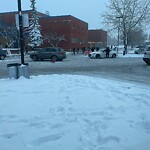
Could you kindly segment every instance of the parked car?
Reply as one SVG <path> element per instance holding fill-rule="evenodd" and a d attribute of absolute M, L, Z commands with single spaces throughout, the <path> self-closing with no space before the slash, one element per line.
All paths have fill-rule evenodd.
<path fill-rule="evenodd" d="M 150 65 L 150 47 L 148 48 L 147 49 L 144 54 L 143 60 L 146 64 Z"/>
<path fill-rule="evenodd" d="M 133 52 L 135 53 L 133 54 L 144 54 L 144 53 L 146 49 L 147 48 L 139 48 Z"/>
<path fill-rule="evenodd" d="M 106 54 L 105 50 L 100 49 L 102 50 L 92 52 L 87 55 L 91 58 L 106 58 Z M 117 54 L 118 53 L 114 50 L 110 50 L 109 57 L 112 58 L 116 58 Z"/>
<path fill-rule="evenodd" d="M 0 46 L 0 59 L 3 60 L 4 60 L 7 55 L 7 51 L 2 49 L 2 46 Z"/>
<path fill-rule="evenodd" d="M 30 58 L 34 60 L 34 61 L 47 59 L 51 59 L 52 61 L 56 61 L 65 59 L 66 57 L 66 53 L 62 48 L 56 47 L 44 47 L 46 48 L 42 48 L 35 50 L 37 51 L 30 54 Z"/>

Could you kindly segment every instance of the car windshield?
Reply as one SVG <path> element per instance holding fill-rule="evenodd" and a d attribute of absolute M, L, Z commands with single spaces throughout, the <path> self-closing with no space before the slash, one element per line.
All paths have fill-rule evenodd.
<path fill-rule="evenodd" d="M 65 51 L 61 48 L 57 49 L 60 51 L 64 51 L 63 52 Z"/>
<path fill-rule="evenodd" d="M 40 53 L 46 51 L 43 49 L 37 49 L 36 52 Z"/>

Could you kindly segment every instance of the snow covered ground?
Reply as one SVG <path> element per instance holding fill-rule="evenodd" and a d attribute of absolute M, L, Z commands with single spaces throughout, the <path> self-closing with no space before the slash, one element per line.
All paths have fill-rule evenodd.
<path fill-rule="evenodd" d="M 19 80 L 7 79 L 0 79 L 0 150 L 150 150 L 150 87 L 142 85 L 128 83 L 104 79 L 78 75 L 46 75 L 44 76 L 32 76 L 31 79 L 26 79 L 21 76 Z"/>
<path fill-rule="evenodd" d="M 129 58 L 134 57 L 132 58 L 140 57 L 144 57 L 144 54 L 135 54 L 131 53 L 124 55 L 119 53 L 117 57 L 127 58 L 131 57 Z"/>

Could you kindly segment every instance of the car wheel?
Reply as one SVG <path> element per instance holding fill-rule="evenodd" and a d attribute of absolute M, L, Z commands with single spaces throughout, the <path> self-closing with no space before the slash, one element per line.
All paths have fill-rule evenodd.
<path fill-rule="evenodd" d="M 58 60 L 57 56 L 52 56 L 51 60 L 53 61 L 57 61 Z"/>
<path fill-rule="evenodd" d="M 150 65 L 150 62 L 146 62 L 147 65 Z"/>
<path fill-rule="evenodd" d="M 99 53 L 98 55 L 97 53 L 96 58 L 99 59 L 100 57 Z"/>
<path fill-rule="evenodd" d="M 0 58 L 2 60 L 6 59 L 5 58 L 5 56 L 1 55 Z"/>
<path fill-rule="evenodd" d="M 114 54 L 113 53 L 112 58 L 116 58 L 116 54 Z"/>
<path fill-rule="evenodd" d="M 36 55 L 35 55 L 31 57 L 33 58 L 32 59 L 35 61 L 39 60 L 38 59 Z"/>

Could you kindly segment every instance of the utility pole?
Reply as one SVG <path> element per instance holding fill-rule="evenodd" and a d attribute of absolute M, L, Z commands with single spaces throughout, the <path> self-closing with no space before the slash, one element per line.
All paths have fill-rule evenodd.
<path fill-rule="evenodd" d="M 22 16 L 21 4 L 21 0 L 18 0 L 18 9 L 19 23 L 19 41 L 21 56 L 21 64 L 24 64 L 24 45 L 23 32 L 23 23 L 22 19 L 23 21 Z"/>

